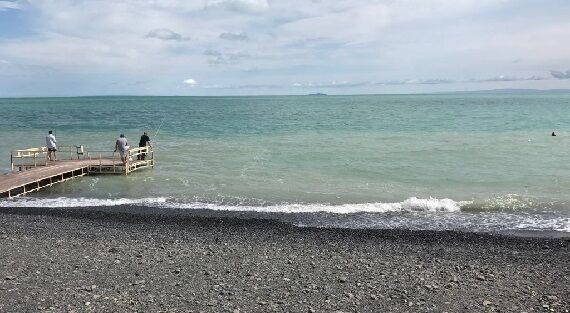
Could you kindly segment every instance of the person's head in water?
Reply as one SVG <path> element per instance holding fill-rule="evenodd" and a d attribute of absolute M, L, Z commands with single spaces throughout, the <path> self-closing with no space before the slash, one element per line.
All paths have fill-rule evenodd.
<path fill-rule="evenodd" d="M 48 134 L 52 134 L 53 133 L 52 130 L 49 130 Z"/>
<path fill-rule="evenodd" d="M 125 137 L 124 134 L 120 134 L 120 138 L 124 138 Z"/>
<path fill-rule="evenodd" d="M 147 135 L 147 134 L 146 130 L 144 133 L 143 131 L 143 135 Z"/>
<path fill-rule="evenodd" d="M 556 136 L 555 132 L 552 132 L 551 136 Z"/>

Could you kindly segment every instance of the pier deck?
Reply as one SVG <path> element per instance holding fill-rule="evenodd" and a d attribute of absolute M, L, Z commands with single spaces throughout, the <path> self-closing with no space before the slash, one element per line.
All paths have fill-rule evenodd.
<path fill-rule="evenodd" d="M 0 176 L 0 198 L 11 198 L 35 191 L 70 179 L 87 175 L 100 174 L 121 174 L 126 175 L 141 168 L 154 167 L 154 154 L 151 147 L 136 148 L 129 150 L 127 156 L 129 160 L 126 165 L 122 163 L 117 153 L 109 151 L 84 152 L 82 147 L 80 154 L 78 149 L 76 154 L 70 154 L 69 159 L 57 161 L 48 161 L 45 156 L 47 150 L 43 147 L 21 150 L 16 150 L 11 154 L 12 172 Z M 137 160 L 138 156 L 144 154 L 148 157 L 143 160 Z"/>

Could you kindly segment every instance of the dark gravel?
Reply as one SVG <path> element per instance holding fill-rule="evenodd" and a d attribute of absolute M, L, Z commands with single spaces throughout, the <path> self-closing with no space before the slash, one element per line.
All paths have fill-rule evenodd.
<path fill-rule="evenodd" d="M 268 220 L 209 217 L 182 217 L 99 212 L 88 209 L 0 209 L 0 312 L 351 312 L 570 312 L 570 238 L 525 238 L 466 233 L 387 230 L 354 230 L 299 228 Z"/>

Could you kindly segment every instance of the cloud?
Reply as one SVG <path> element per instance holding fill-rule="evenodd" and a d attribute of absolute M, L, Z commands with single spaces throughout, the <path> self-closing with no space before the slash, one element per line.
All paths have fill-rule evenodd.
<path fill-rule="evenodd" d="M 331 81 L 329 82 L 309 82 L 301 83 L 297 82 L 292 84 L 293 87 L 302 88 L 311 88 L 315 87 L 322 88 L 340 88 L 364 86 L 370 85 L 373 83 L 369 82 L 360 82 L 338 81 Z"/>
<path fill-rule="evenodd" d="M 263 88 L 280 89 L 293 87 L 294 88 L 321 88 L 325 89 L 334 88 L 347 88 L 371 86 L 392 85 L 402 85 L 425 84 L 443 84 L 452 83 L 455 81 L 447 80 L 415 80 L 393 81 L 380 82 L 364 81 L 359 81 L 353 82 L 344 80 L 342 81 L 329 81 L 317 82 L 313 81 L 305 82 L 295 82 L 289 85 L 263 84 L 230 85 L 214 85 L 204 86 L 204 88 L 213 89 L 235 89 L 258 88 Z"/>
<path fill-rule="evenodd" d="M 293 87 L 308 88 L 316 87 L 323 88 L 335 88 L 358 87 L 366 86 L 401 85 L 426 85 L 447 84 L 454 83 L 457 81 L 445 79 L 429 79 L 425 80 L 419 79 L 410 79 L 408 80 L 404 80 L 382 81 L 378 82 L 368 81 L 355 82 L 343 81 L 319 82 L 313 82 L 301 83 L 297 82 L 292 85 Z"/>
<path fill-rule="evenodd" d="M 428 79 L 426 80 L 420 80 L 415 83 L 420 84 L 428 84 L 432 85 L 441 84 L 447 84 L 454 83 L 455 81 L 447 79 Z"/>
<path fill-rule="evenodd" d="M 256 72 L 260 69 L 256 66 L 251 66 L 243 68 L 240 70 L 243 72 L 251 73 Z"/>
<path fill-rule="evenodd" d="M 15 10 L 20 10 L 23 8 L 22 6 L 19 2 L 15 1 L 0 1 L 0 11 Z"/>
<path fill-rule="evenodd" d="M 501 75 L 495 77 L 483 79 L 454 80 L 450 79 L 419 79 L 397 80 L 381 82 L 375 83 L 378 85 L 437 85 L 442 84 L 465 83 L 471 83 L 494 82 L 505 82 L 528 81 L 533 81 L 546 80 L 546 78 L 539 76 L 534 75 L 527 77 L 522 77 L 508 76 Z"/>
<path fill-rule="evenodd" d="M 236 64 L 243 59 L 250 58 L 250 54 L 243 52 L 229 52 L 225 53 L 217 50 L 212 49 L 208 49 L 204 51 L 204 55 L 212 57 L 208 61 L 209 64 L 213 64 L 217 65 L 224 64 Z"/>
<path fill-rule="evenodd" d="M 256 13 L 264 11 L 268 9 L 269 7 L 267 0 L 208 0 L 206 3 L 206 8 L 213 9 L 218 8 L 233 11 L 245 13 Z"/>
<path fill-rule="evenodd" d="M 205 89 L 280 89 L 285 87 L 285 86 L 273 84 L 246 84 L 242 85 L 209 85 L 202 87 Z"/>
<path fill-rule="evenodd" d="M 528 81 L 545 80 L 545 78 L 538 76 L 532 75 L 534 76 L 526 77 L 518 77 L 501 75 L 494 77 L 490 78 L 481 80 L 477 80 L 475 81 L 486 82 L 503 82 L 524 81 Z"/>
<path fill-rule="evenodd" d="M 406 80 L 395 80 L 379 82 L 374 83 L 374 85 L 432 85 L 449 84 L 456 83 L 457 81 L 449 79 L 410 79 Z"/>
<path fill-rule="evenodd" d="M 566 70 L 566 72 L 551 70 L 550 72 L 553 77 L 559 79 L 570 79 L 570 70 Z"/>
<path fill-rule="evenodd" d="M 561 10 L 568 0 L 553 0 L 556 4 L 545 6 L 533 1 L 499 0 L 289 0 L 285 1 L 271 0 L 99 0 L 24 0 L 12 1 L 0 0 L 0 20 L 0 61 L 0 74 L 1 95 L 17 90 L 37 95 L 51 89 L 26 86 L 40 85 L 49 78 L 55 91 L 68 94 L 135 93 L 144 87 L 132 83 L 141 80 L 156 94 L 177 94 L 177 89 L 205 94 L 206 85 L 258 87 L 268 84 L 280 85 L 284 93 L 312 88 L 330 88 L 341 92 L 369 92 L 459 89 L 479 85 L 484 86 L 549 88 L 568 88 L 570 75 L 566 70 L 570 54 L 570 45 L 560 45 L 570 34 L 570 23 Z M 110 77 L 122 83 L 111 89 L 106 89 L 100 77 Z M 188 73 L 201 80 L 199 84 L 181 83 Z M 39 74 L 42 68 L 52 68 L 55 75 Z M 155 75 L 168 68 L 168 75 Z M 70 81 L 78 88 L 67 88 Z M 550 73 L 548 69 L 565 69 Z M 180 77 L 173 84 L 172 77 Z"/>
<path fill-rule="evenodd" d="M 219 35 L 219 38 L 227 40 L 240 41 L 244 41 L 248 39 L 248 35 L 245 33 L 238 33 L 224 32 Z"/>
<path fill-rule="evenodd" d="M 186 79 L 182 82 L 185 84 L 191 87 L 196 87 L 198 84 L 199 83 L 195 80 L 191 78 L 187 79 Z"/>
<path fill-rule="evenodd" d="M 212 49 L 208 49 L 204 51 L 204 55 L 211 56 L 221 56 L 222 54 L 222 52 Z"/>
<path fill-rule="evenodd" d="M 248 53 L 244 52 L 230 52 L 232 53 L 227 53 L 226 56 L 229 60 L 237 60 L 235 61 L 242 59 L 250 58 L 250 56 Z"/>
<path fill-rule="evenodd" d="M 371 81 L 354 82 L 344 81 L 318 82 L 311 82 L 301 83 L 297 82 L 292 85 L 294 87 L 308 88 L 313 87 L 329 88 L 342 87 L 374 86 L 380 86 L 384 85 L 388 86 L 393 85 L 437 85 L 472 82 L 504 82 L 527 81 L 531 81 L 546 80 L 546 78 L 538 76 L 523 77 L 505 76 L 498 76 L 493 78 L 483 79 L 459 80 L 445 79 L 413 79 L 399 80 L 379 81 L 375 82 Z"/>
<path fill-rule="evenodd" d="M 320 40 L 327 39 L 335 40 L 343 42 L 356 42 L 367 41 L 376 39 L 390 22 L 390 10 L 386 5 L 373 3 L 359 6 L 349 6 L 342 10 L 325 14 L 321 14 L 300 19 L 284 24 L 280 29 L 287 38 L 296 41 L 300 39 L 316 39 Z"/>
<path fill-rule="evenodd" d="M 208 62 L 209 64 L 216 65 L 220 65 L 229 64 L 228 60 L 226 59 L 222 56 L 217 56 L 217 57 L 209 59 Z"/>
<path fill-rule="evenodd" d="M 165 28 L 161 28 L 163 29 L 156 29 L 149 32 L 146 36 L 146 38 L 156 38 L 162 40 L 166 40 L 181 41 L 190 40 L 190 38 L 188 37 L 183 37 L 181 34 L 177 33 Z"/>

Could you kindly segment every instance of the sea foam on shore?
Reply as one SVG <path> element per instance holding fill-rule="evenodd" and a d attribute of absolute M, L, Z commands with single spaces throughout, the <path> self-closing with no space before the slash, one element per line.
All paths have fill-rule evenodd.
<path fill-rule="evenodd" d="M 402 202 L 385 203 L 343 204 L 338 205 L 324 204 L 279 204 L 253 205 L 245 203 L 212 203 L 196 201 L 181 201 L 162 197 L 134 199 L 127 198 L 111 199 L 77 198 L 57 197 L 59 198 L 22 198 L 0 201 L 0 208 L 50 207 L 55 208 L 89 208 L 96 211 L 117 212 L 124 212 L 136 214 L 169 214 L 174 211 L 179 216 L 205 215 L 228 216 L 245 216 L 256 218 L 275 219 L 299 226 L 347 228 L 356 229 L 392 229 L 435 230 L 440 231 L 451 230 L 471 232 L 506 233 L 518 233 L 530 236 L 543 236 L 548 233 L 557 236 L 570 236 L 570 214 L 547 212 L 522 211 L 511 209 L 502 211 L 473 209 L 473 202 L 458 202 L 448 199 L 423 199 L 411 198 Z"/>

